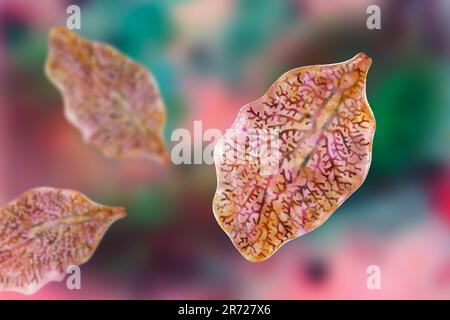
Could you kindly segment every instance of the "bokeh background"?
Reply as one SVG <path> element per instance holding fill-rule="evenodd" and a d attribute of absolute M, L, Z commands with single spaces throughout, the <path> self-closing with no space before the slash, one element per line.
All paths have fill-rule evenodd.
<path fill-rule="evenodd" d="M 82 291 L 66 290 L 65 282 L 49 284 L 32 297 L 8 292 L 0 293 L 0 299 L 197 299 L 381 299 L 450 299 L 450 0 L 413 1 L 335 0 L 180 0 L 116 1 L 106 0 L 64 1 L 0 0 L 0 203 L 5 204 L 33 186 L 52 186 L 79 190 L 98 202 L 128 207 L 128 217 L 110 228 L 92 259 L 82 267 Z M 170 133 L 176 128 L 193 129 L 194 120 L 203 120 L 203 129 L 230 127 L 239 108 L 262 95 L 276 78 L 289 69 L 305 65 L 339 62 L 350 58 L 362 50 L 374 60 L 368 76 L 367 95 L 377 121 L 372 167 L 365 183 L 317 230 L 287 244 L 265 263 L 248 263 L 237 251 L 215 221 L 211 208 L 216 182 L 214 166 L 205 165 L 185 165 L 162 167 L 150 161 L 105 159 L 95 148 L 84 144 L 79 133 L 64 119 L 61 96 L 44 75 L 48 30 L 55 25 L 65 25 L 69 3 L 81 6 L 81 35 L 113 45 L 151 70 L 159 83 L 168 111 L 165 139 L 170 146 Z M 366 9 L 371 3 L 381 6 L 381 30 L 368 30 Z M 382 290 L 368 290 L 366 268 L 374 264 L 381 268 Z"/>

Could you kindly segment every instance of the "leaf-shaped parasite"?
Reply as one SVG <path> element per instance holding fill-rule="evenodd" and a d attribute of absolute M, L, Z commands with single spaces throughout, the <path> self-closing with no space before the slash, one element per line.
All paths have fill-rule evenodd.
<path fill-rule="evenodd" d="M 125 208 L 109 207 L 94 203 L 85 196 L 75 191 L 50 188 L 36 188 L 24 193 L 4 207 L 0 209 L 0 291 L 15 291 L 27 294 L 33 294 L 50 281 L 61 281 L 65 275 L 69 266 L 74 265 L 78 266 L 88 261 L 93 254 L 107 229 L 116 221 L 126 216 Z"/>
<path fill-rule="evenodd" d="M 45 68 L 47 76 L 60 91 L 64 100 L 66 119 L 80 130 L 85 141 L 98 147 L 108 157 L 122 157 L 153 158 L 165 164 L 169 159 L 162 136 L 162 132 L 165 123 L 166 111 L 156 81 L 145 67 L 131 60 L 109 45 L 86 40 L 78 36 L 73 32 L 63 27 L 54 27 L 49 33 L 49 53 Z"/>
<path fill-rule="evenodd" d="M 375 129 L 375 120 L 366 98 L 365 87 L 366 76 L 372 59 L 361 53 L 343 63 L 302 67 L 289 71 L 280 77 L 261 98 L 245 106 L 240 110 L 232 127 L 216 144 L 214 158 L 216 166 L 218 184 L 213 203 L 213 211 L 218 222 L 244 257 L 254 263 L 268 258 L 285 243 L 317 228 L 362 184 L 369 170 Z"/>

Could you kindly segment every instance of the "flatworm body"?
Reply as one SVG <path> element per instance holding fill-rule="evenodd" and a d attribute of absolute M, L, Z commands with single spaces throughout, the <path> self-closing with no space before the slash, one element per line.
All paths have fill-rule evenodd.
<path fill-rule="evenodd" d="M 215 149 L 215 160 L 218 184 L 213 203 L 214 214 L 221 227 L 229 236 L 235 246 L 246 259 L 255 262 L 262 261 L 270 257 L 285 243 L 317 228 L 356 190 L 360 187 L 367 175 L 371 163 L 372 145 L 375 129 L 375 120 L 366 98 L 365 86 L 367 73 L 372 59 L 361 53 L 343 63 L 302 67 L 287 72 L 274 83 L 265 95 L 241 109 L 231 129 L 217 143 Z"/>
<path fill-rule="evenodd" d="M 47 188 L 37 188 L 24 193 L 15 200 L 0 209 L 0 291 L 15 291 L 27 294 L 32 294 L 51 281 L 61 281 L 66 274 L 68 267 L 74 265 L 78 266 L 88 261 L 96 249 L 104 234 L 112 223 L 126 216 L 125 209 L 105 206 L 94 203 L 85 196 L 76 191 Z"/>
<path fill-rule="evenodd" d="M 74 32 L 62 27 L 56 27 L 51 30 L 49 37 L 49 53 L 46 65 L 46 74 L 63 95 L 65 107 L 65 114 L 68 121 L 81 131 L 85 141 L 98 147 L 108 157 L 126 157 L 153 158 L 165 163 L 169 160 L 163 140 L 162 135 L 166 115 L 165 108 L 155 80 L 145 67 L 131 60 L 109 45 L 89 41 L 77 36 Z"/>

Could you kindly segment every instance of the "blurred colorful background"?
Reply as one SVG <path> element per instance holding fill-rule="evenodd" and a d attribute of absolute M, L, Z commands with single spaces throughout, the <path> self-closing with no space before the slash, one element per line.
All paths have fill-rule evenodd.
<path fill-rule="evenodd" d="M 147 0 L 104 0 L 64 1 L 0 0 L 0 203 L 5 204 L 29 188 L 47 186 L 75 189 L 102 203 L 128 207 L 128 217 L 116 223 L 106 234 L 93 258 L 82 267 L 82 290 L 68 290 L 63 282 L 49 284 L 32 297 L 8 292 L 0 293 L 0 299 L 380 299 L 450 299 L 450 0 L 406 0 L 386 1 L 364 0 Z M 176 127 L 192 130 L 194 120 L 202 120 L 204 129 L 217 128 L 224 132 L 232 123 L 240 106 L 261 96 L 275 79 L 289 69 L 305 65 L 341 62 L 362 51 L 374 60 L 368 76 L 367 95 L 377 121 L 372 167 L 365 183 L 317 230 L 287 244 L 265 263 L 248 263 L 238 252 L 216 222 L 210 207 L 217 183 L 214 167 L 209 165 L 185 165 L 162 167 L 150 161 L 105 159 L 95 148 L 85 144 L 80 135 L 64 118 L 61 96 L 44 75 L 48 31 L 53 26 L 66 24 L 66 8 L 72 3 L 81 7 L 81 35 L 111 44 L 150 69 L 159 83 L 169 113 L 164 137 L 169 146 L 171 133 Z M 366 28 L 367 8 L 372 3 L 381 7 L 381 31 Z M 369 265 L 378 265 L 381 270 L 381 290 L 369 290 L 366 285 Z"/>

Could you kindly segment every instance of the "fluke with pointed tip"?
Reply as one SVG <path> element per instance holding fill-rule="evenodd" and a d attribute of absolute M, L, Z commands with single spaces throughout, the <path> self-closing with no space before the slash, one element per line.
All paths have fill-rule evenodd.
<path fill-rule="evenodd" d="M 63 280 L 68 267 L 72 265 L 80 265 L 88 261 L 93 254 L 106 231 L 114 222 L 126 216 L 125 209 L 118 207 L 110 207 L 94 203 L 85 196 L 76 191 L 51 188 L 36 188 L 24 193 L 15 200 L 0 209 L 0 291 L 15 291 L 27 294 L 33 294 L 49 282 Z"/>
<path fill-rule="evenodd" d="M 166 112 L 156 81 L 146 68 L 120 53 L 119 51 L 108 45 L 83 39 L 64 27 L 55 27 L 49 33 L 49 52 L 45 68 L 47 76 L 61 92 L 64 100 L 66 119 L 80 130 L 85 141 L 98 147 L 108 157 L 153 158 L 163 163 L 169 162 L 169 157 L 162 137 L 162 133 L 165 122 Z"/>

